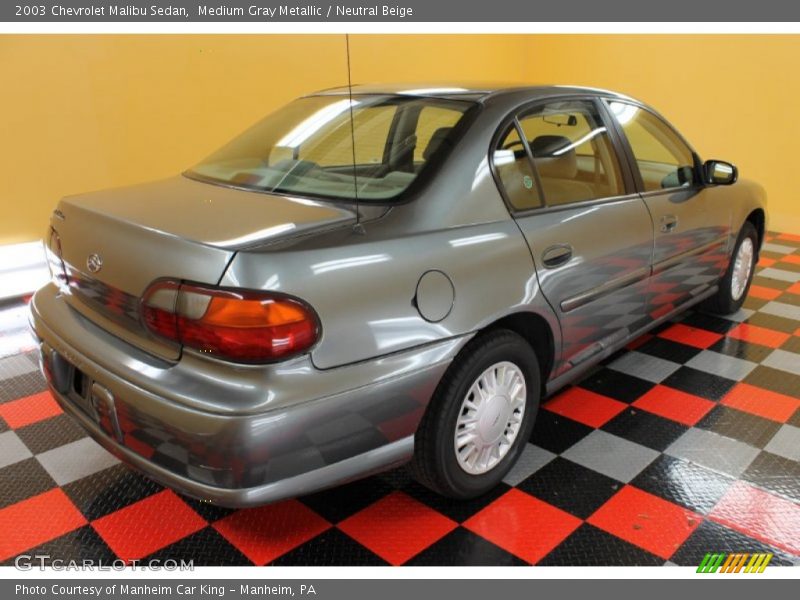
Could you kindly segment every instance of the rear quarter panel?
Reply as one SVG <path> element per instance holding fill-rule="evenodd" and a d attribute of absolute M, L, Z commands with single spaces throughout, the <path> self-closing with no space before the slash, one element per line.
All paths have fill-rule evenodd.
<path fill-rule="evenodd" d="M 350 230 L 307 245 L 271 251 L 239 253 L 223 277 L 221 285 L 280 291 L 302 298 L 318 312 L 322 326 L 322 337 L 311 353 L 315 366 L 324 369 L 360 361 L 475 331 L 510 313 L 525 310 L 548 310 L 539 292 L 529 251 L 516 224 L 510 219 L 489 223 L 395 235 L 390 222 L 365 227 L 366 233 L 360 234 Z M 453 284 L 454 300 L 449 314 L 439 322 L 429 322 L 416 310 L 415 295 L 420 277 L 430 269 L 444 272 Z"/>

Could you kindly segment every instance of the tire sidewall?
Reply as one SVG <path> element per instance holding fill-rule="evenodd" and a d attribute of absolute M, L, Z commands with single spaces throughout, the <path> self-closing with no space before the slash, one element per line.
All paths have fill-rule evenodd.
<path fill-rule="evenodd" d="M 518 458 L 531 435 L 540 400 L 540 377 L 537 359 L 534 352 L 524 340 L 514 334 L 509 334 L 483 350 L 470 356 L 458 379 L 454 380 L 445 393 L 445 404 L 437 427 L 436 438 L 437 464 L 440 468 L 439 476 L 447 482 L 448 486 L 464 497 L 473 497 L 485 492 L 499 483 Z M 522 372 L 525 379 L 527 400 L 522 424 L 514 443 L 502 460 L 489 472 L 477 475 L 466 473 L 458 463 L 454 448 L 456 425 L 463 401 L 472 385 L 490 366 L 503 361 L 511 362 Z"/>
<path fill-rule="evenodd" d="M 741 231 L 738 237 L 730 260 L 729 267 L 724 280 L 724 289 L 725 297 L 729 305 L 730 312 L 734 312 L 741 307 L 748 295 L 752 282 L 755 273 L 755 269 L 758 258 L 758 236 L 752 225 L 747 221 Z M 732 280 L 735 267 L 736 258 L 744 240 L 750 238 L 754 250 L 750 273 L 741 297 L 737 300 L 733 299 L 732 288 Z"/>

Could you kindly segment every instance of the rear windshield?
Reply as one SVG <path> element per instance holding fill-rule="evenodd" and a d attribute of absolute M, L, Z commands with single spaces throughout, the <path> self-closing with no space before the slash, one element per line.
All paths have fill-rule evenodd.
<path fill-rule="evenodd" d="M 314 96 L 299 99 L 270 115 L 188 171 L 186 175 L 196 179 L 253 190 L 294 194 L 322 198 L 352 200 L 357 196 L 360 201 L 384 201 L 396 198 L 406 190 L 433 158 L 452 144 L 456 130 L 473 103 L 455 100 L 390 96 L 356 96 L 351 99 L 341 96 Z"/>

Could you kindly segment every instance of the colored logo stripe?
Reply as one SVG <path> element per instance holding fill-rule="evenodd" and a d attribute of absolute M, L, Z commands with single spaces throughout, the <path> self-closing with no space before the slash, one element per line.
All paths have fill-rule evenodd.
<path fill-rule="evenodd" d="M 697 573 L 715 573 L 719 570 L 720 573 L 738 573 L 743 570 L 744 573 L 763 573 L 773 556 L 771 553 L 735 553 L 731 554 L 723 553 L 706 553 L 706 554 L 697 569 Z"/>

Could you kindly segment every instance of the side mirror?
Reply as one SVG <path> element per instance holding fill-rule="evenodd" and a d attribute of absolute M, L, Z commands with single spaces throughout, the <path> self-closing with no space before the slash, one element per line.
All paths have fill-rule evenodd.
<path fill-rule="evenodd" d="M 704 163 L 703 168 L 706 183 L 716 185 L 730 185 L 736 182 L 738 178 L 738 170 L 736 166 L 727 162 L 719 160 L 709 160 Z"/>

